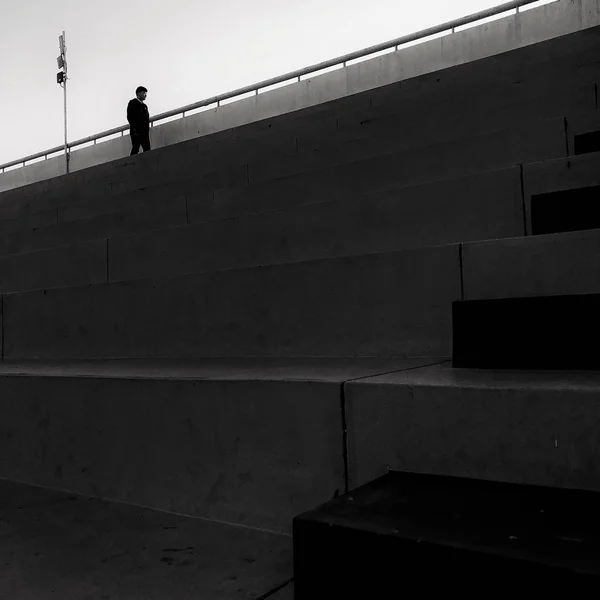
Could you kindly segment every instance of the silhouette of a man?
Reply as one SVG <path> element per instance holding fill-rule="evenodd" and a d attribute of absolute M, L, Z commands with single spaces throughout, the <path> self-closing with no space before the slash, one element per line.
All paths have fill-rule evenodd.
<path fill-rule="evenodd" d="M 148 108 L 144 101 L 147 95 L 147 89 L 140 85 L 136 90 L 136 98 L 129 101 L 127 108 L 127 119 L 130 125 L 130 134 L 132 146 L 130 155 L 138 154 L 141 145 L 144 152 L 151 150 L 149 135 L 149 113 Z"/>

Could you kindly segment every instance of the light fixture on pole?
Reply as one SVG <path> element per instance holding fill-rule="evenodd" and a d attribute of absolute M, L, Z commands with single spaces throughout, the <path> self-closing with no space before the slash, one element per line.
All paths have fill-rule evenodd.
<path fill-rule="evenodd" d="M 67 137 L 67 65 L 66 54 L 65 31 L 59 37 L 59 46 L 60 54 L 58 58 L 57 57 L 58 68 L 61 69 L 57 74 L 57 83 L 63 87 L 64 95 L 64 142 L 65 156 L 66 172 L 69 173 L 69 157 Z"/>

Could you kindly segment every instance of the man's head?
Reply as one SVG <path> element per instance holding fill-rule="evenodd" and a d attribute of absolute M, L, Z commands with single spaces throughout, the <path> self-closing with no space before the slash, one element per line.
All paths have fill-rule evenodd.
<path fill-rule="evenodd" d="M 146 99 L 147 93 L 148 90 L 144 87 L 143 86 L 139 86 L 136 90 L 136 95 L 139 100 L 143 101 Z"/>

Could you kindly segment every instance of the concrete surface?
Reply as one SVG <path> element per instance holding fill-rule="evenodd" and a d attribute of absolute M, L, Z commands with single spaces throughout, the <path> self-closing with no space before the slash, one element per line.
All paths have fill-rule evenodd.
<path fill-rule="evenodd" d="M 464 244 L 462 254 L 464 299 L 469 300 L 534 296 L 600 293 L 600 230 L 584 231 Z"/>
<path fill-rule="evenodd" d="M 19 217 L 0 220 L 0 235 L 4 236 L 12 234 L 25 229 L 43 227 L 57 223 L 57 211 L 53 209 L 41 211 L 30 214 L 23 215 Z"/>
<path fill-rule="evenodd" d="M 408 184 L 417 178 L 433 180 L 440 177 L 439 172 L 448 177 L 453 175 L 452 165 L 458 171 L 475 172 L 479 170 L 498 168 L 520 163 L 566 156 L 566 146 L 564 120 L 560 118 L 511 128 L 491 130 L 467 128 L 456 132 L 456 137 L 445 138 L 434 133 L 430 142 L 426 137 L 404 142 L 399 134 L 364 139 L 305 155 L 291 156 L 277 160 L 251 161 L 248 166 L 250 184 L 352 162 L 354 169 L 362 168 L 360 162 L 381 157 L 382 161 L 393 161 L 397 170 L 405 170 Z M 451 156 L 445 156 L 449 148 L 453 149 Z M 444 160 L 438 162 L 438 154 L 442 155 Z"/>
<path fill-rule="evenodd" d="M 54 597 L 63 600 L 201 600 L 252 600 L 285 598 L 284 592 L 293 588 L 292 545 L 289 537 L 90 498 L 82 495 L 53 491 L 0 480 L 0 597 L 18 600 L 46 600 Z"/>
<path fill-rule="evenodd" d="M 341 177 L 336 180 L 334 176 L 338 171 L 324 171 L 320 173 L 321 188 L 313 178 L 302 177 L 286 178 L 268 184 L 263 183 L 236 190 L 220 190 L 211 194 L 189 194 L 187 198 L 189 222 L 193 224 L 255 214 L 262 214 L 280 210 L 294 210 L 303 211 L 322 203 L 325 210 L 329 206 L 339 206 L 339 218 L 345 220 L 345 212 L 357 207 L 372 202 L 375 210 L 380 206 L 394 206 L 397 199 L 408 198 L 408 207 L 413 202 L 436 203 L 436 210 L 442 210 L 444 198 L 457 202 L 475 200 L 477 191 L 490 196 L 489 200 L 481 198 L 482 203 L 490 202 L 489 209 L 495 211 L 507 208 L 493 204 L 494 190 L 484 183 L 490 177 L 505 194 L 507 205 L 511 206 L 516 190 L 509 185 L 512 178 L 508 173 L 512 169 L 503 169 L 496 171 L 488 171 L 471 175 L 410 185 L 392 182 L 380 191 L 371 193 L 358 190 L 349 185 L 348 180 Z M 453 214 L 452 219 L 469 218 L 468 214 Z M 319 193 L 322 188 L 327 188 L 328 194 Z M 437 224 L 443 227 L 447 225 L 441 221 Z M 515 167 L 513 173 L 521 170 Z M 429 227 L 436 227 L 431 222 Z M 410 236 L 408 229 L 404 232 Z M 499 217 L 503 222 L 505 217 Z"/>
<path fill-rule="evenodd" d="M 141 203 L 119 211 L 100 215 L 77 221 L 68 221 L 37 229 L 23 230 L 0 239 L 0 255 L 16 254 L 83 242 L 116 235 L 171 226 L 185 225 L 187 221 L 185 198 L 178 197 L 165 202 Z"/>
<path fill-rule="evenodd" d="M 409 47 L 296 83 L 187 117 L 182 122 L 178 120 L 155 127 L 152 132 L 154 147 L 165 144 L 171 144 L 235 126 L 304 108 L 396 82 L 503 53 L 592 28 L 600 24 L 600 11 L 597 0 L 561 0 L 554 3 Z M 48 170 L 48 166 L 39 167 L 31 166 L 25 174 L 5 176 L 0 174 L 0 189 L 5 189 L 49 176 L 38 169 Z M 107 143 L 112 147 L 106 150 L 101 143 L 85 151 L 85 166 L 91 164 L 93 152 L 98 152 L 98 161 L 104 161 L 112 151 L 122 151 L 122 141 L 118 139 Z"/>
<path fill-rule="evenodd" d="M 600 490 L 597 457 L 600 447 L 596 433 L 600 417 L 600 372 L 537 372 L 451 369 L 449 363 L 351 382 L 345 385 L 350 490 L 383 474 L 389 468 L 407 471 L 461 476 L 512 482 Z"/>
<path fill-rule="evenodd" d="M 94 378 L 28 377 L 2 377 L 2 451 L 0 474 L 7 479 L 88 494 L 225 522 L 253 526 L 274 531 L 289 531 L 293 515 L 329 499 L 344 489 L 344 472 L 339 383 L 301 381 L 151 380 Z"/>
<path fill-rule="evenodd" d="M 341 199 L 350 194 L 374 192 L 404 185 L 413 185 L 448 178 L 452 178 L 515 165 L 525 161 L 566 152 L 563 122 L 553 122 L 549 138 L 528 137 L 524 139 L 508 129 L 474 135 L 465 132 L 465 137 L 459 140 L 444 141 L 433 145 L 373 157 L 267 181 L 263 180 L 244 187 L 216 190 L 214 200 L 217 205 L 249 205 L 256 211 L 268 210 L 274 206 L 279 207 L 284 197 L 286 204 L 305 204 L 308 197 L 312 201 Z M 250 181 L 276 175 L 277 165 L 267 166 L 261 171 L 250 166 L 249 173 Z M 312 165 L 305 164 L 305 168 L 316 168 L 319 162 Z"/>
<path fill-rule="evenodd" d="M 437 356 L 449 354 L 451 332 L 450 313 L 451 302 L 461 298 L 458 245 L 370 255 L 121 283 L 116 283 L 5 295 L 3 305 L 5 358 L 243 356 Z"/>
<path fill-rule="evenodd" d="M 523 166 L 525 208 L 528 234 L 532 232 L 531 223 L 531 197 L 535 195 L 592 186 L 600 184 L 600 152 L 541 162 Z"/>
<path fill-rule="evenodd" d="M 443 359 L 384 360 L 236 360 L 197 361 L 140 361 L 16 363 L 0 364 L 1 426 L 0 476 L 7 479 L 68 490 L 191 515 L 289 533 L 293 516 L 344 491 L 345 485 L 341 384 L 348 380 L 438 362 Z"/>
<path fill-rule="evenodd" d="M 75 245 L 65 246 L 35 252 L 12 255 L 0 257 L 0 293 L 5 293 L 28 290 L 53 288 L 106 282 L 108 279 L 107 244 L 106 240 L 102 239 Z"/>
<path fill-rule="evenodd" d="M 524 227 L 521 192 L 520 169 L 514 168 L 464 178 L 393 190 L 335 201 L 285 208 L 267 213 L 131 235 L 109 238 L 108 243 L 110 278 L 114 281 L 282 263 L 439 245 L 468 240 L 513 237 L 523 233 Z M 208 209 L 202 210 L 202 199 L 187 204 L 190 221 L 206 214 Z M 212 218 L 218 218 L 217 205 Z"/>
<path fill-rule="evenodd" d="M 72 203 L 59 206 L 54 210 L 59 223 L 86 219 L 102 215 L 119 212 L 142 210 L 150 213 L 154 212 L 158 213 L 165 211 L 167 204 L 180 205 L 185 205 L 184 192 L 185 188 L 180 191 L 180 185 L 172 183 L 148 187 L 112 196 L 85 199 Z"/>

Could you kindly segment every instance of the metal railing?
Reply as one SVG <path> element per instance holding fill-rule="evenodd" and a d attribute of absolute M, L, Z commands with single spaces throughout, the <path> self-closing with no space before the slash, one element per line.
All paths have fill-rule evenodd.
<path fill-rule="evenodd" d="M 156 122 L 174 116 L 180 115 L 183 119 L 187 112 L 213 104 L 220 106 L 223 101 L 227 100 L 253 92 L 258 96 L 259 90 L 294 80 L 300 81 L 302 76 L 313 74 L 331 67 L 340 66 L 346 67 L 347 62 L 394 48 L 397 52 L 400 46 L 428 37 L 446 32 L 454 33 L 456 28 L 474 23 L 496 15 L 514 10 L 518 12 L 521 7 L 538 2 L 541 0 L 515 0 L 488 9 L 410 34 L 332 59 L 297 70 L 280 76 L 247 86 L 191 104 L 153 116 L 150 120 L 152 125 Z M 105 138 L 119 133 L 123 136 L 125 131 L 129 130 L 129 125 L 125 125 L 67 143 L 68 150 L 92 142 L 96 144 L 99 139 Z M 27 162 L 42 158 L 48 159 L 49 155 L 64 151 L 65 144 L 0 165 L 0 172 L 4 172 L 8 168 L 18 165 L 24 166 Z"/>

